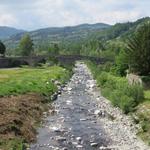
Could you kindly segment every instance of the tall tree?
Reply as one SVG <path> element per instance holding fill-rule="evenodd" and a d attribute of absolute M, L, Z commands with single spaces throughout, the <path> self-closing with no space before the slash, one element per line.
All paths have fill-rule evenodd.
<path fill-rule="evenodd" d="M 127 48 L 126 52 L 129 66 L 130 71 L 132 71 L 136 73 L 146 75 L 150 73 L 150 22 L 146 22 L 148 23 L 144 23 L 141 27 L 140 26 L 134 36 L 130 39 L 129 39 Z"/>
<path fill-rule="evenodd" d="M 0 41 L 0 55 L 2 55 L 4 57 L 5 56 L 6 48 L 4 44 Z"/>
<path fill-rule="evenodd" d="M 19 47 L 21 51 L 21 55 L 24 56 L 30 56 L 34 49 L 33 48 L 33 44 L 34 46 L 33 42 L 28 34 L 27 34 L 23 36 L 20 42 L 20 43 Z"/>
<path fill-rule="evenodd" d="M 51 47 L 49 47 L 49 54 L 52 55 L 58 55 L 60 50 L 59 45 L 57 43 L 53 43 L 55 44 L 51 45 Z"/>

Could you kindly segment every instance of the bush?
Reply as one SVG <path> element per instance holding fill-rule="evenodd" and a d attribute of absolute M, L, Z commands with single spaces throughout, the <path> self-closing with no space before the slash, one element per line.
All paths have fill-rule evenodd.
<path fill-rule="evenodd" d="M 121 102 L 121 99 L 120 99 L 123 95 L 123 93 L 121 91 L 115 90 L 112 92 L 111 91 L 110 97 L 109 97 L 112 102 L 113 105 L 119 107 Z M 110 91 L 109 90 L 109 92 L 110 92 Z"/>
<path fill-rule="evenodd" d="M 125 112 L 123 113 L 127 113 L 126 114 L 134 110 L 134 107 L 135 103 L 133 98 L 131 97 L 129 97 L 125 95 L 124 95 L 120 97 L 120 108 Z"/>
<path fill-rule="evenodd" d="M 144 97 L 143 87 L 138 85 L 132 85 L 134 86 L 129 86 L 125 93 L 126 94 L 130 97 L 132 97 L 134 99 L 135 103 L 135 105 L 137 105 L 141 102 L 143 101 Z"/>
<path fill-rule="evenodd" d="M 108 80 L 108 76 L 106 75 L 109 75 L 105 72 L 102 72 L 97 78 L 97 82 L 98 86 L 104 87 L 104 86 Z"/>
<path fill-rule="evenodd" d="M 141 86 L 135 85 L 132 86 L 128 84 L 127 80 L 125 78 L 117 77 L 116 77 L 105 72 L 106 73 L 102 73 L 98 79 L 104 89 L 106 89 L 107 90 L 102 90 L 102 95 L 104 91 L 104 96 L 108 96 L 106 94 L 110 95 L 108 97 L 112 102 L 113 104 L 114 105 L 119 107 L 126 113 L 133 111 L 135 106 L 136 106 L 144 99 L 143 88 Z"/>
<path fill-rule="evenodd" d="M 144 98 L 143 87 L 138 85 L 129 85 L 127 79 L 123 77 L 118 77 L 111 74 L 107 72 L 103 71 L 99 71 L 99 68 L 96 67 L 96 65 L 89 65 L 92 66 L 92 73 L 93 71 L 95 75 L 96 73 L 95 77 L 97 81 L 98 87 L 99 85 L 102 89 L 101 88 L 102 95 L 111 100 L 112 104 L 121 108 L 124 112 L 124 113 L 128 113 L 134 110 L 135 106 L 136 106 L 141 102 L 142 102 Z M 99 74 L 97 73 L 98 71 L 99 73 Z"/>

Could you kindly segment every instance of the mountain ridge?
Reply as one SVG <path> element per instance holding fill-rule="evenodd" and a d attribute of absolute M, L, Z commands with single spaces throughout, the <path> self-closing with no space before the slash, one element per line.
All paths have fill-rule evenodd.
<path fill-rule="evenodd" d="M 13 35 L 20 33 L 25 32 L 25 30 L 19 29 L 13 27 L 5 26 L 0 26 L 0 39 L 6 39 L 12 36 Z"/>
<path fill-rule="evenodd" d="M 80 41 L 80 40 L 85 38 L 90 34 L 97 31 L 105 29 L 110 27 L 112 26 L 107 24 L 101 23 L 97 23 L 95 24 L 83 24 L 75 26 L 56 27 L 40 28 L 42 29 L 34 30 L 32 31 L 19 33 L 11 36 L 7 39 L 4 40 L 4 42 L 9 49 L 15 48 L 18 44 L 20 40 L 24 34 L 29 34 L 34 42 L 35 46 L 36 45 L 42 42 L 46 43 L 45 42 L 49 43 L 52 41 Z"/>
<path fill-rule="evenodd" d="M 133 22 L 119 23 L 114 24 L 116 25 L 110 25 L 102 23 L 90 24 L 82 24 L 75 26 L 58 27 L 54 27 L 44 28 L 28 32 L 24 32 L 13 35 L 7 39 L 3 41 L 5 43 L 9 53 L 11 56 L 11 51 L 15 51 L 18 46 L 20 40 L 25 33 L 30 35 L 30 36 L 34 43 L 34 47 L 36 50 L 41 49 L 41 50 L 46 49 L 53 43 L 58 43 L 62 44 L 66 46 L 72 44 L 77 47 L 78 50 L 78 46 L 79 44 L 81 48 L 82 43 L 83 44 L 87 41 L 91 41 L 92 39 L 96 39 L 100 41 L 107 41 L 120 38 L 123 43 L 123 39 L 127 39 L 127 37 L 131 37 L 134 32 L 136 32 L 137 27 L 148 21 L 150 21 L 150 17 L 144 17 L 146 18 L 141 18 Z"/>

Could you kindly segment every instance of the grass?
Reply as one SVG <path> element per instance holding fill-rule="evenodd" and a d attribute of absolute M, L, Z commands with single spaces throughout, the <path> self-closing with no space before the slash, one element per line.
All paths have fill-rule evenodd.
<path fill-rule="evenodd" d="M 101 93 L 112 102 L 113 105 L 116 106 L 120 107 L 125 113 L 128 113 L 133 114 L 135 123 L 136 123 L 140 124 L 141 128 L 141 129 L 138 134 L 146 143 L 150 145 L 150 77 L 148 76 L 142 77 L 143 82 L 144 84 L 143 88 L 139 86 L 132 86 L 128 85 L 128 83 L 125 77 L 120 77 L 113 74 L 112 73 L 110 64 L 98 65 L 96 65 L 90 62 L 87 62 L 88 65 L 92 72 L 94 77 L 97 81 L 97 85 L 101 88 Z"/>
<path fill-rule="evenodd" d="M 104 96 L 110 100 L 114 106 L 120 107 L 123 111 L 124 113 L 128 113 L 134 111 L 135 107 L 140 103 L 143 101 L 143 96 L 144 96 L 142 87 L 137 85 L 129 85 L 127 80 L 125 77 L 121 77 L 113 75 L 109 70 L 110 66 L 111 68 L 110 64 L 107 64 L 98 66 L 90 63 L 88 66 L 90 67 L 95 78 L 97 82 L 97 85 L 101 88 L 101 92 L 103 96 Z"/>
<path fill-rule="evenodd" d="M 42 112 L 47 110 L 48 108 L 47 102 L 49 102 L 51 94 L 57 90 L 57 86 L 51 80 L 56 80 L 63 84 L 69 79 L 71 75 L 71 71 L 62 67 L 56 66 L 50 67 L 33 68 L 25 67 L 27 68 L 4 69 L 0 69 L 0 150 L 24 150 L 24 142 L 27 143 L 31 142 L 36 136 L 36 129 L 37 123 L 41 121 Z"/>
<path fill-rule="evenodd" d="M 150 90 L 145 90 L 144 93 L 145 100 L 150 101 Z"/>
<path fill-rule="evenodd" d="M 52 79 L 57 80 L 58 80 L 62 83 L 69 79 L 70 74 L 69 73 L 67 70 L 58 66 L 52 66 L 54 67 L 42 68 L 24 68 L 0 70 L 0 96 L 13 95 L 24 94 L 30 92 L 35 92 L 43 94 L 51 94 L 56 90 L 56 86 L 51 82 Z"/>
<path fill-rule="evenodd" d="M 0 138 L 0 147 L 4 148 L 2 147 L 5 147 L 6 150 L 24 150 L 24 145 L 23 140 L 19 138 L 14 138 L 16 139 L 11 140 L 13 139 L 7 140 L 1 140 Z"/>
<path fill-rule="evenodd" d="M 144 141 L 149 145 L 150 145 L 150 90 L 146 90 L 145 89 L 144 94 L 145 101 L 138 106 L 136 111 L 135 113 L 138 118 L 138 123 L 140 123 L 141 127 L 141 129 L 138 134 L 143 140 Z"/>

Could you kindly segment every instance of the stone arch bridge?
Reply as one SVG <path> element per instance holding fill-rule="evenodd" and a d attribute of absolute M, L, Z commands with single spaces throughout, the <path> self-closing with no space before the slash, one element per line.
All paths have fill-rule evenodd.
<path fill-rule="evenodd" d="M 48 56 L 35 56 L 33 57 L 10 57 L 0 58 L 0 68 L 5 68 L 18 67 L 22 65 L 28 65 L 35 66 L 41 63 L 45 63 L 49 58 Z M 102 64 L 106 62 L 107 60 L 108 62 L 108 59 L 96 57 L 85 56 L 75 55 L 61 55 L 57 56 L 51 56 L 51 57 L 56 59 L 59 62 L 63 64 L 69 64 L 73 63 L 78 60 L 89 60 L 94 62 L 98 64 Z"/>

